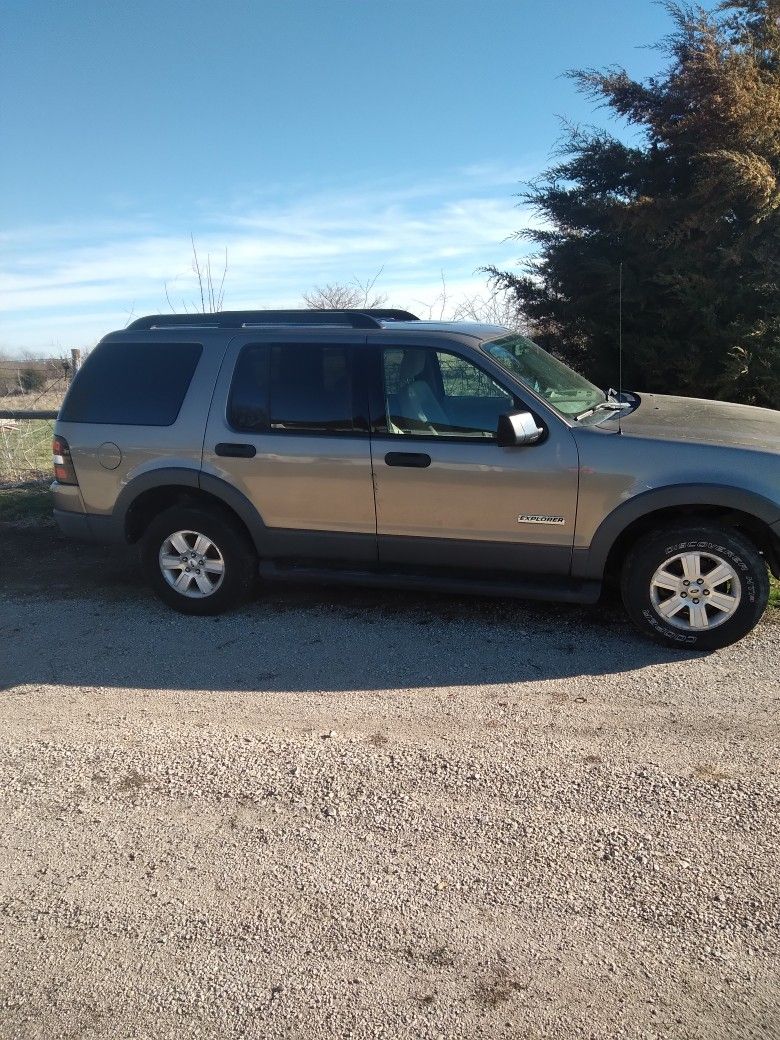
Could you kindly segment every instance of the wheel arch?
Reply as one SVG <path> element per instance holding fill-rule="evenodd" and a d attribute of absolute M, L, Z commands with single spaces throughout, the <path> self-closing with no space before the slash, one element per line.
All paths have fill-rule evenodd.
<path fill-rule="evenodd" d="M 732 488 L 712 485 L 681 485 L 643 493 L 621 505 L 602 521 L 588 549 L 574 551 L 573 577 L 613 579 L 618 571 L 629 548 L 637 538 L 651 530 L 681 521 L 714 520 L 741 531 L 762 552 L 775 577 L 780 576 L 780 547 L 771 526 L 778 521 L 778 507 L 762 496 Z"/>
<path fill-rule="evenodd" d="M 259 554 L 263 550 L 265 528 L 260 515 L 248 499 L 226 482 L 211 475 L 192 470 L 170 468 L 140 475 L 128 484 L 121 493 L 114 511 L 114 521 L 124 540 L 131 544 L 139 541 L 151 520 L 163 510 L 177 504 L 216 505 L 231 516 Z"/>

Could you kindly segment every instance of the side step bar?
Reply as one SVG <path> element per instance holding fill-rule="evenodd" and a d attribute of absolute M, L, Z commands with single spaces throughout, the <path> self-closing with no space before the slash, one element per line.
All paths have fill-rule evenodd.
<path fill-rule="evenodd" d="M 509 582 L 446 576 L 433 576 L 380 571 L 338 569 L 323 567 L 285 565 L 263 560 L 259 565 L 260 578 L 272 582 L 303 583 L 323 583 L 344 586 L 357 586 L 437 593 L 452 593 L 569 603 L 595 604 L 601 592 L 601 582 L 594 580 L 565 579 L 554 577 L 540 577 Z"/>

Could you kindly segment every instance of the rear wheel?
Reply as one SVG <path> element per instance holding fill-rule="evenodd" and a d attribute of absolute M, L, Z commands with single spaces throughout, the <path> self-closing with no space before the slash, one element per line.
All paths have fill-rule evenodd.
<path fill-rule="evenodd" d="M 230 609 L 246 599 L 254 587 L 257 568 L 256 555 L 239 525 L 220 509 L 208 506 L 174 506 L 164 511 L 152 520 L 143 538 L 141 549 L 142 562 L 149 582 L 156 593 L 167 605 L 182 613 L 201 615 L 215 615 Z"/>
<path fill-rule="evenodd" d="M 639 539 L 628 553 L 622 570 L 621 593 L 627 612 L 640 631 L 667 645 L 712 650 L 727 646 L 746 635 L 758 622 L 768 601 L 769 587 L 767 569 L 763 559 L 749 540 L 731 528 L 700 524 L 678 526 L 650 533 Z"/>

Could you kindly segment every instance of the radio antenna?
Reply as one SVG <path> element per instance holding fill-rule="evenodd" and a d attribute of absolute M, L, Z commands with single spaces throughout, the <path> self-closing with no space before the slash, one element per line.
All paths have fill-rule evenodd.
<path fill-rule="evenodd" d="M 619 264 L 619 327 L 618 331 L 619 347 L 619 368 L 618 391 L 618 401 L 622 403 L 623 377 L 623 263 L 622 260 Z M 621 410 L 618 410 L 618 432 L 622 433 L 621 424 Z"/>

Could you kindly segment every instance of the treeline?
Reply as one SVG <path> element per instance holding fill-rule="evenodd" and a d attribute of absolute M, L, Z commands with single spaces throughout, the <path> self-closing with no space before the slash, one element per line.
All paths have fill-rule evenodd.
<path fill-rule="evenodd" d="M 714 11 L 668 3 L 675 31 L 660 45 L 668 63 L 663 73 L 645 82 L 634 81 L 622 70 L 572 72 L 580 88 L 640 132 L 636 144 L 627 144 L 604 131 L 569 130 L 559 160 L 520 196 L 542 216 L 541 226 L 520 229 L 516 237 L 534 244 L 533 254 L 518 271 L 489 270 L 495 285 L 509 292 L 540 342 L 602 386 L 616 383 L 618 367 L 618 301 L 621 264 L 623 289 L 624 379 L 626 386 L 780 407 L 780 0 L 727 0 Z"/>
<path fill-rule="evenodd" d="M 572 71 L 579 88 L 638 131 L 630 144 L 602 130 L 570 128 L 561 144 L 558 161 L 525 188 L 519 199 L 543 219 L 515 233 L 533 249 L 514 271 L 487 268 L 493 291 L 458 308 L 449 306 L 445 282 L 440 295 L 420 310 L 421 317 L 467 318 L 498 323 L 524 332 L 604 388 L 618 383 L 621 299 L 622 295 L 623 385 L 636 389 L 722 399 L 780 408 L 780 0 L 727 0 L 714 11 L 668 2 L 674 30 L 659 46 L 666 68 L 647 82 L 637 82 L 621 69 Z M 324 286 L 303 295 L 308 306 L 382 306 L 389 298 L 375 290 L 377 279 Z"/>

